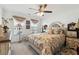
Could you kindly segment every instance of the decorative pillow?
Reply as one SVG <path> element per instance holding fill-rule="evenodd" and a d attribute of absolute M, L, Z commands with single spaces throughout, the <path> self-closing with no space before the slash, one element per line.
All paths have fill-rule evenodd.
<path fill-rule="evenodd" d="M 54 27 L 53 29 L 52 27 L 52 34 L 58 34 L 59 30 L 59 29 Z"/>
<path fill-rule="evenodd" d="M 62 28 L 58 27 L 52 27 L 48 28 L 48 34 L 59 34 L 64 33 L 64 30 Z"/>
<path fill-rule="evenodd" d="M 61 28 L 53 27 L 52 30 L 52 34 L 59 34 L 63 33 L 63 30 Z"/>

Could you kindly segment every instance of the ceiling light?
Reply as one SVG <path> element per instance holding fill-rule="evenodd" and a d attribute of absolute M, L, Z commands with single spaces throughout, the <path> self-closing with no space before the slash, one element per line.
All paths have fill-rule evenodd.
<path fill-rule="evenodd" d="M 41 12 L 36 15 L 40 16 L 43 16 L 44 14 L 44 12 Z"/>

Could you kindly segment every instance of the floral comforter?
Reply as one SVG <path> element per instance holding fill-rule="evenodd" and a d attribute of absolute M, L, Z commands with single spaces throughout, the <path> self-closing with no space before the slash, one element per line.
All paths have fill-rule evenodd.
<path fill-rule="evenodd" d="M 51 34 L 41 33 L 39 34 L 32 34 L 28 36 L 29 38 L 29 42 L 33 44 L 34 46 L 40 50 L 41 54 L 45 55 L 43 54 L 47 55 L 51 54 L 49 55 L 53 54 L 64 44 L 65 38 L 64 34 Z"/>

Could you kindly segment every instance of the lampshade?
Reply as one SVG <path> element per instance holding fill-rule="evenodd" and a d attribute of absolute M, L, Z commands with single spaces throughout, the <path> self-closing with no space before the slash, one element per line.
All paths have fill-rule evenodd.
<path fill-rule="evenodd" d="M 44 12 L 41 12 L 36 15 L 40 16 L 43 16 L 44 14 Z"/>

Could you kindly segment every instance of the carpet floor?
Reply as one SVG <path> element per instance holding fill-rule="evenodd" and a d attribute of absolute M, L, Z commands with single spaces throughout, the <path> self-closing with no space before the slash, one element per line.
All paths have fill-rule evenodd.
<path fill-rule="evenodd" d="M 24 42 L 17 42 L 11 43 L 11 55 L 37 55 L 37 53 L 30 47 L 28 42 L 26 41 Z"/>

